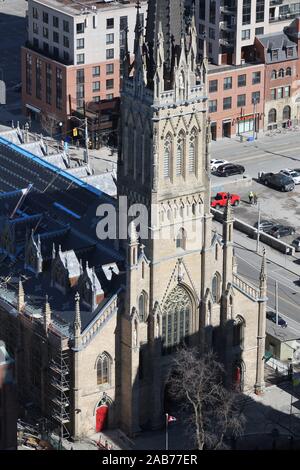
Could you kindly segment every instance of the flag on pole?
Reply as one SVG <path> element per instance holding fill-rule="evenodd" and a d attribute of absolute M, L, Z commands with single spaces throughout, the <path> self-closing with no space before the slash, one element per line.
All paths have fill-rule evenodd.
<path fill-rule="evenodd" d="M 168 423 L 172 422 L 176 422 L 178 420 L 173 416 L 167 415 L 167 417 Z"/>

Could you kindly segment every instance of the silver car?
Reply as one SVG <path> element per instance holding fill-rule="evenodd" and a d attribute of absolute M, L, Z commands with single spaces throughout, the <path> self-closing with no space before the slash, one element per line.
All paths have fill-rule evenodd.
<path fill-rule="evenodd" d="M 300 184 L 300 172 L 296 171 L 297 170 L 287 169 L 285 169 L 280 171 L 280 173 L 281 173 L 292 178 L 295 184 L 295 185 Z"/>
<path fill-rule="evenodd" d="M 210 163 L 211 167 L 211 171 L 216 171 L 219 166 L 224 164 L 227 163 L 228 163 L 228 161 L 221 159 L 212 159 Z"/>

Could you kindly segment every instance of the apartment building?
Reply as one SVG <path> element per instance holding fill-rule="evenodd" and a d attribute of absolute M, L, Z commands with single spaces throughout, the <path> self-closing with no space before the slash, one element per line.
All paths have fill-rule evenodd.
<path fill-rule="evenodd" d="M 230 138 L 237 135 L 242 136 L 249 136 L 259 132 L 263 127 L 264 99 L 264 64 L 260 63 L 254 64 L 247 64 L 238 67 L 234 66 L 217 66 L 210 64 L 208 72 L 209 96 L 209 113 L 211 121 L 211 127 L 212 139 L 216 140 L 226 137 Z"/>
<path fill-rule="evenodd" d="M 253 52 L 252 46 L 256 35 L 273 33 L 282 31 L 284 27 L 288 25 L 293 18 L 300 14 L 300 2 L 296 2 L 292 0 L 196 0 L 196 6 L 198 22 L 198 32 L 200 36 L 199 43 L 200 49 L 203 48 L 203 41 L 201 37 L 205 31 L 208 42 L 208 56 L 211 62 L 217 65 L 227 64 L 238 65 L 251 60 Z"/>
<path fill-rule="evenodd" d="M 285 32 L 273 33 L 262 36 L 258 36 L 255 40 L 255 48 L 257 57 L 265 64 L 265 91 L 264 95 L 265 115 L 265 120 L 264 127 L 266 131 L 274 128 L 290 126 L 293 122 L 297 122 L 299 118 L 299 110 L 297 100 L 299 87 L 298 82 L 298 61 L 299 53 L 296 42 L 292 41 Z M 296 24 L 299 25 L 299 19 Z"/>
<path fill-rule="evenodd" d="M 136 15 L 135 0 L 127 0 L 111 1 L 107 0 L 97 1 L 83 0 L 79 1 L 63 0 L 28 0 L 28 41 L 22 49 L 22 99 L 24 110 L 31 119 L 39 119 L 46 126 L 50 127 L 54 134 L 59 131 L 63 133 L 69 128 L 68 117 L 75 112 L 85 114 L 90 111 L 96 114 L 104 108 L 112 109 L 112 100 L 119 96 L 121 64 L 125 48 L 127 35 L 129 47 L 133 48 Z M 142 0 L 140 12 L 141 20 L 144 23 L 147 2 Z"/>

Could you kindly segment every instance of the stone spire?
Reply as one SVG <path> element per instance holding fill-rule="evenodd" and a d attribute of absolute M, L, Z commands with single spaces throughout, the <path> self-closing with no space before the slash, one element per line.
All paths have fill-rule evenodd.
<path fill-rule="evenodd" d="M 74 344 L 75 348 L 76 348 L 80 347 L 81 343 L 81 323 L 80 304 L 80 297 L 78 291 L 75 296 L 75 316 L 73 325 L 74 337 Z"/>
<path fill-rule="evenodd" d="M 20 313 L 24 311 L 25 307 L 25 297 L 22 280 L 21 281 L 21 277 L 19 278 L 18 289 L 18 312 Z"/>
<path fill-rule="evenodd" d="M 230 200 L 230 195 L 228 192 L 227 199 L 227 203 L 224 211 L 223 222 L 223 275 L 222 290 L 224 294 L 227 289 L 228 282 L 232 282 L 233 258 L 233 226 L 234 220 Z"/>
<path fill-rule="evenodd" d="M 128 27 L 126 27 L 125 31 L 124 29 L 125 34 L 125 38 L 124 57 L 123 62 L 124 66 L 123 71 L 124 77 L 127 78 L 129 77 L 131 65 L 130 58 L 130 54 L 128 46 Z"/>
<path fill-rule="evenodd" d="M 159 28 L 159 24 L 160 22 L 164 38 L 164 44 L 165 68 L 167 76 L 171 74 L 171 69 L 174 64 L 174 51 L 180 44 L 181 36 L 185 31 L 184 8 L 184 0 L 150 0 L 148 3 L 148 7 L 146 33 L 146 42 L 149 48 L 150 60 L 152 67 L 152 77 L 155 73 L 155 58 L 157 47 L 157 39 Z"/>
<path fill-rule="evenodd" d="M 260 281 L 260 288 L 265 287 L 267 278 L 266 267 L 266 250 L 264 247 L 263 252 L 261 267 L 259 279 Z"/>
<path fill-rule="evenodd" d="M 227 201 L 224 212 L 224 221 L 229 222 L 233 221 L 233 217 L 232 208 L 230 201 L 230 193 L 227 193 Z"/>
<path fill-rule="evenodd" d="M 48 300 L 48 296 L 47 294 L 45 298 L 44 315 L 44 327 L 46 334 L 48 331 L 49 326 L 51 323 L 51 310 L 50 305 Z"/>
<path fill-rule="evenodd" d="M 136 55 L 140 44 L 143 33 L 143 28 L 141 23 L 140 10 L 141 6 L 140 4 L 140 0 L 137 0 L 136 5 L 136 11 L 137 9 L 136 18 L 135 33 L 134 50 L 134 54 Z"/>

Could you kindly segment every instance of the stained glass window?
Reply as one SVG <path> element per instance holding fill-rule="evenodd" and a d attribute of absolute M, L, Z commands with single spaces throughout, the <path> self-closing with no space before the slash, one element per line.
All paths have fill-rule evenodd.
<path fill-rule="evenodd" d="M 186 337 L 190 334 L 191 324 L 192 304 L 190 296 L 184 288 L 180 286 L 176 286 L 172 291 L 167 298 L 163 308 L 162 323 L 162 340 L 164 348 L 170 349 L 170 347 L 177 345 Z"/>

